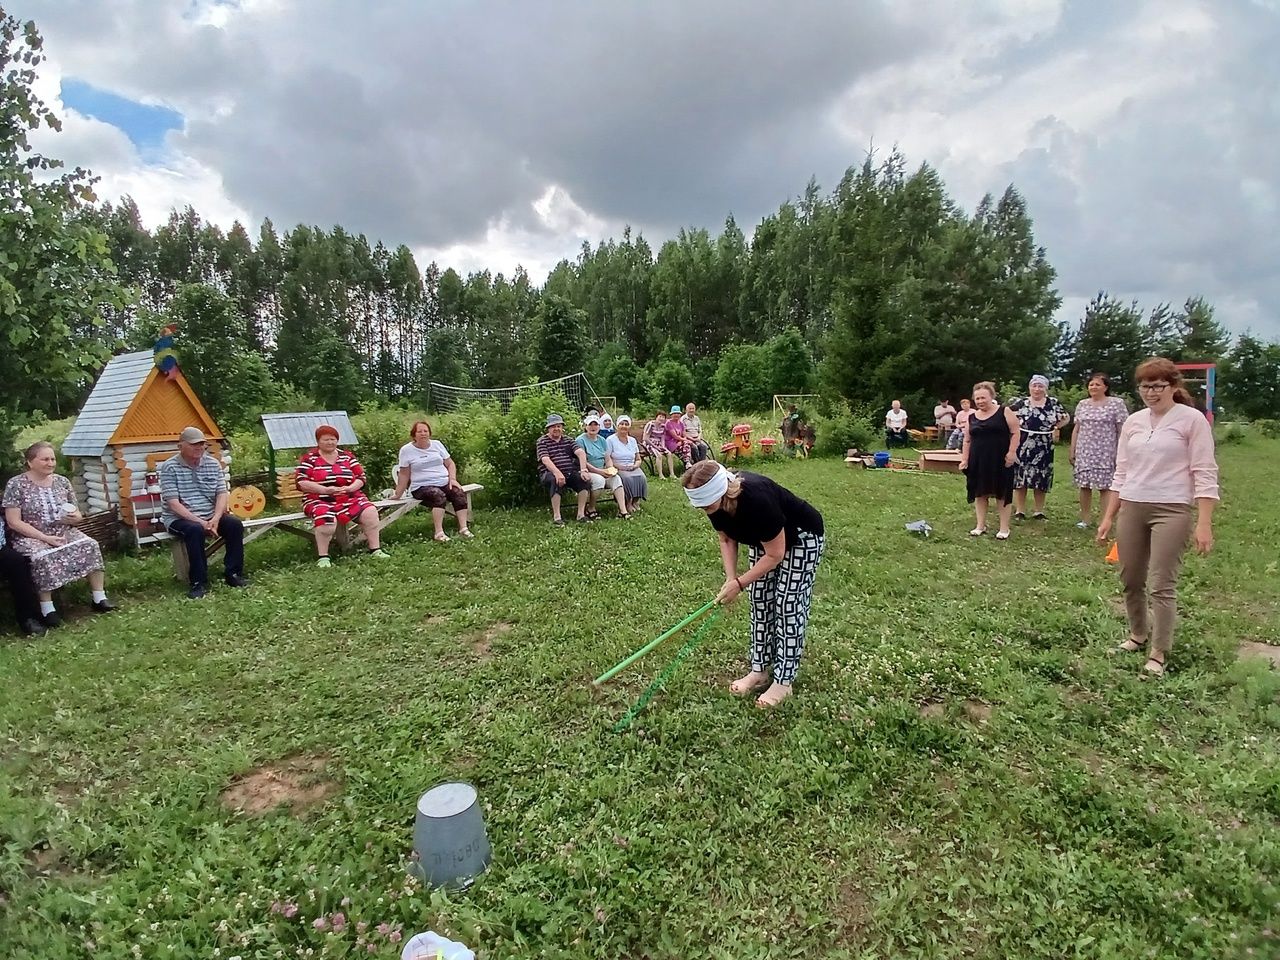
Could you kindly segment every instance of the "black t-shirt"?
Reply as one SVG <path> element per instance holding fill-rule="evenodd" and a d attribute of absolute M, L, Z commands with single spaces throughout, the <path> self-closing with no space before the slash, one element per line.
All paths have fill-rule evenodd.
<path fill-rule="evenodd" d="M 820 513 L 811 505 L 768 477 L 748 472 L 737 472 L 742 487 L 735 513 L 731 516 L 722 509 L 708 515 L 714 528 L 740 543 L 758 547 L 775 538 L 781 530 L 786 529 L 786 545 L 788 549 L 797 544 L 799 532 L 804 531 L 820 536 L 824 534 L 824 524 Z"/>

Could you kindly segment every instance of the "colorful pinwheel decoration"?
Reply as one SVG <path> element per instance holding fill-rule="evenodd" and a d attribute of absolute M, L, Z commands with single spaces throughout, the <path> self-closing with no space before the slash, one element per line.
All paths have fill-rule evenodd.
<path fill-rule="evenodd" d="M 173 336 L 177 329 L 177 324 L 171 324 L 163 327 L 154 347 L 154 359 L 155 365 L 168 379 L 172 379 L 176 376 L 178 368 L 177 357 L 173 344 Z"/>

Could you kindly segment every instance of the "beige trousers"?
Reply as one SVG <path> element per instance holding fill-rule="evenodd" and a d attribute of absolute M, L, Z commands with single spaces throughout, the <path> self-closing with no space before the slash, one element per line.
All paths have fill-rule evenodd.
<path fill-rule="evenodd" d="M 1130 634 L 1136 640 L 1148 636 L 1148 595 L 1151 603 L 1150 643 L 1152 653 L 1166 655 L 1171 648 L 1176 616 L 1175 590 L 1183 553 L 1193 527 L 1192 507 L 1187 504 L 1148 503 L 1122 500 L 1116 526 L 1120 577 L 1123 587 Z"/>

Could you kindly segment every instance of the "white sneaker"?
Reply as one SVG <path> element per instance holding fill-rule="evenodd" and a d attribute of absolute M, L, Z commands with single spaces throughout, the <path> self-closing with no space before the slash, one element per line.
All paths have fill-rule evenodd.
<path fill-rule="evenodd" d="M 1089 522 L 1082 520 L 1076 523 L 1076 527 L 1081 530 L 1088 529 L 1090 526 Z"/>
<path fill-rule="evenodd" d="M 969 533 L 970 536 L 975 537 L 981 536 L 986 533 L 985 528 L 973 528 Z"/>
<path fill-rule="evenodd" d="M 1010 539 L 1010 531 L 1006 530 L 1003 530 L 998 532 L 995 536 L 996 539 L 1002 541 Z"/>

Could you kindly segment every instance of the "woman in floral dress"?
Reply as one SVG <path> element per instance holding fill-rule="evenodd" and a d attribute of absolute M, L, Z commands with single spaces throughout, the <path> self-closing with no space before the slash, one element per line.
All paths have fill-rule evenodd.
<path fill-rule="evenodd" d="M 1124 400 L 1110 395 L 1110 380 L 1106 373 L 1095 373 L 1090 376 L 1087 386 L 1089 396 L 1078 403 L 1075 412 L 1075 423 L 1070 446 L 1070 461 L 1073 466 L 1073 479 L 1079 490 L 1080 519 L 1076 526 L 1087 530 L 1091 521 L 1093 490 L 1099 491 L 1100 512 L 1105 514 L 1112 487 L 1120 429 L 1129 414 Z"/>
<path fill-rule="evenodd" d="M 1047 519 L 1044 510 L 1046 497 L 1053 484 L 1054 462 L 1054 444 L 1060 429 L 1070 423 L 1070 416 L 1058 400 L 1048 396 L 1049 379 L 1041 375 L 1034 375 L 1029 382 L 1029 396 L 1025 399 L 1010 401 L 1009 406 L 1013 409 L 1020 424 L 1020 437 L 1014 483 L 1014 515 L 1016 520 L 1025 520 L 1026 495 L 1028 488 L 1034 492 L 1035 511 L 1032 518 L 1039 520 Z"/>
<path fill-rule="evenodd" d="M 56 627 L 63 622 L 52 600 L 52 591 L 76 580 L 87 577 L 91 588 L 94 612 L 104 613 L 116 609 L 106 596 L 103 557 L 98 543 L 74 528 L 85 520 L 78 509 L 69 479 L 56 474 L 56 455 L 52 445 L 42 441 L 32 445 L 25 452 L 28 471 L 11 479 L 4 489 L 3 506 L 14 549 L 28 557 L 39 599 L 41 616 L 46 627 Z"/>
<path fill-rule="evenodd" d="M 641 446 L 645 454 L 653 457 L 656 479 L 666 479 L 663 469 L 663 458 L 666 457 L 669 468 L 669 477 L 676 480 L 676 473 L 673 454 L 668 452 L 666 446 L 666 427 L 667 415 L 665 411 L 659 409 L 653 419 L 647 422 L 642 432 Z"/>

